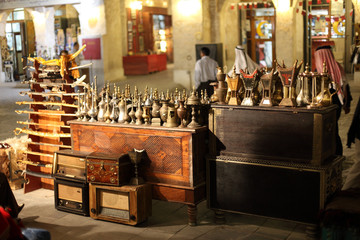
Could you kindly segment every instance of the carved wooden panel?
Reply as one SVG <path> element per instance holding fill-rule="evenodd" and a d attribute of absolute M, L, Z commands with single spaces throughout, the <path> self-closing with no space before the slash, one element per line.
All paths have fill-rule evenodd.
<path fill-rule="evenodd" d="M 70 123 L 72 132 L 73 150 L 87 152 L 98 152 L 123 154 L 135 149 L 145 149 L 147 154 L 140 166 L 140 170 L 146 180 L 155 183 L 171 184 L 190 187 L 197 185 L 205 180 L 205 162 L 204 158 L 205 146 L 205 142 L 199 139 L 204 139 L 205 131 L 205 127 L 201 131 L 164 128 L 138 127 L 124 127 L 120 125 L 116 125 L 96 123 L 79 123 L 72 120 Z"/>

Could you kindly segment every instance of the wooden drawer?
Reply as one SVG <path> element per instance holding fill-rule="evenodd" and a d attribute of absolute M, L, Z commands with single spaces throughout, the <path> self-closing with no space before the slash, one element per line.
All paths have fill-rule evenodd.
<path fill-rule="evenodd" d="M 318 214 L 324 207 L 327 201 L 342 185 L 342 169 L 341 164 L 345 157 L 338 157 L 332 160 L 327 164 L 321 167 L 299 164 L 292 164 L 281 162 L 273 162 L 265 164 L 261 161 L 252 161 L 231 157 L 219 156 L 219 157 L 208 159 L 207 163 L 208 171 L 208 187 L 207 191 L 208 207 L 212 209 L 256 215 L 314 224 L 318 221 Z"/>

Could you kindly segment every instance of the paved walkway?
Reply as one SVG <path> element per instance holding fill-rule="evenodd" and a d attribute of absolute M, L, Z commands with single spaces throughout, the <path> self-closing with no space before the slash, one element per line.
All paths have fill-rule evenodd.
<path fill-rule="evenodd" d="M 181 204 L 164 202 L 153 200 L 153 214 L 148 221 L 136 227 L 96 220 L 90 218 L 58 211 L 54 207 L 54 196 L 53 191 L 41 189 L 24 195 L 21 189 L 14 192 L 19 203 L 25 203 L 25 207 L 20 215 L 26 227 L 44 228 L 50 231 L 53 240 L 78 239 L 130 239 L 134 240 L 139 239 L 205 239 L 240 239 L 267 240 L 271 239 L 278 240 L 282 239 L 301 240 L 306 238 L 306 225 L 284 221 L 268 219 L 260 217 L 226 213 L 226 223 L 220 225 L 214 224 L 214 213 L 206 207 L 206 200 L 198 205 L 198 226 L 194 227 L 187 226 L 187 207 Z M 14 113 L 14 109 L 22 109 L 13 103 L 17 101 L 23 101 L 29 98 L 19 96 L 19 91 L 23 90 L 15 83 L 1 83 L 0 88 L 0 123 L 1 127 L 0 134 L 0 141 L 14 136 L 13 129 L 18 126 L 16 120 L 24 120 L 28 117 Z M 151 87 L 158 87 L 160 91 L 168 88 L 173 89 L 177 86 L 171 82 L 172 74 L 171 69 L 166 71 L 149 75 L 129 78 L 119 85 L 127 83 L 138 86 L 141 90 L 147 85 Z M 341 116 L 339 124 L 340 132 L 344 146 L 346 142 L 346 134 L 351 122 L 356 104 L 360 94 L 360 84 L 350 80 L 352 92 L 354 99 L 350 114 Z M 347 159 L 343 167 L 348 168 L 352 163 L 354 156 L 354 149 L 344 148 L 344 154 Z"/>

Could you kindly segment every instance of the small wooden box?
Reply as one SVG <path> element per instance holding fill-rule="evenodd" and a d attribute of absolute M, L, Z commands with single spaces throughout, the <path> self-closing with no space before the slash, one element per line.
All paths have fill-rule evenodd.
<path fill-rule="evenodd" d="M 83 182 L 69 181 L 55 178 L 54 183 L 55 204 L 55 208 L 58 210 L 69 212 L 81 215 L 89 216 L 89 188 L 87 183 Z"/>
<path fill-rule="evenodd" d="M 88 153 L 71 150 L 61 150 L 55 152 L 54 155 L 53 172 L 55 176 L 59 179 L 77 180 L 85 182 L 86 180 L 86 157 Z"/>
<path fill-rule="evenodd" d="M 135 225 L 144 221 L 151 215 L 152 208 L 151 184 L 146 184 L 135 186 L 126 185 L 118 187 L 90 184 L 90 218 L 99 219 L 108 221 L 121 223 L 131 225 Z"/>
<path fill-rule="evenodd" d="M 130 180 L 131 176 L 133 176 L 134 172 L 132 165 L 129 158 L 128 154 L 110 154 L 96 153 L 92 153 L 87 156 L 86 164 L 87 168 L 87 180 L 89 183 L 104 184 L 108 185 L 119 186 L 123 184 L 128 184 Z"/>

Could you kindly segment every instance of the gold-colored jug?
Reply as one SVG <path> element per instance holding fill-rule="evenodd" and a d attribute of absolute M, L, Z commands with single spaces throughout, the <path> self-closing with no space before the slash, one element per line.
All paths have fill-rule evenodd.
<path fill-rule="evenodd" d="M 332 104 L 332 96 L 338 92 L 339 90 L 338 86 L 335 92 L 331 94 L 329 88 L 327 87 L 331 84 L 334 84 L 329 73 L 328 72 L 325 61 L 323 64 L 323 71 L 320 75 L 321 79 L 321 89 L 320 93 L 316 96 L 316 101 L 320 107 L 324 107 L 328 106 Z"/>

